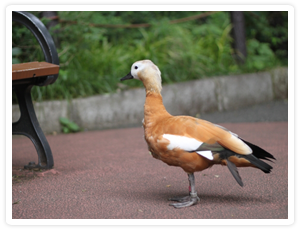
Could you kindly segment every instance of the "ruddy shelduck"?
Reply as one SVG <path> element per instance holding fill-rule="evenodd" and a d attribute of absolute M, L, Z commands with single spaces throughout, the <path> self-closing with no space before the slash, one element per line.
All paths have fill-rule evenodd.
<path fill-rule="evenodd" d="M 266 173 L 270 173 L 272 166 L 259 159 L 271 161 L 271 158 L 275 160 L 274 156 L 257 146 L 242 139 L 236 134 L 223 127 L 204 120 L 188 116 L 173 116 L 168 113 L 164 107 L 161 92 L 162 88 L 161 79 L 161 73 L 158 67 L 150 60 L 143 60 L 135 62 L 132 66 L 130 73 L 120 80 L 136 79 L 142 81 L 146 91 L 146 97 L 144 107 L 144 118 L 143 122 L 144 132 L 144 137 L 147 143 L 149 151 L 153 157 L 162 161 L 171 166 L 179 166 L 188 174 L 189 186 L 189 195 L 181 198 L 171 198 L 170 200 L 179 202 L 170 204 L 176 208 L 188 207 L 195 204 L 200 200 L 195 189 L 195 185 L 194 172 L 205 170 L 215 164 L 227 165 L 229 170 L 239 185 L 243 186 L 242 180 L 238 172 L 237 167 L 244 167 L 251 166 L 259 169 Z"/>

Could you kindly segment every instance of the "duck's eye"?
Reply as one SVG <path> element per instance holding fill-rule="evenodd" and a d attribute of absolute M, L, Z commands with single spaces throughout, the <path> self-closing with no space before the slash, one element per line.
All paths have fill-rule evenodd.
<path fill-rule="evenodd" d="M 133 67 L 136 69 L 138 69 L 138 66 Z"/>

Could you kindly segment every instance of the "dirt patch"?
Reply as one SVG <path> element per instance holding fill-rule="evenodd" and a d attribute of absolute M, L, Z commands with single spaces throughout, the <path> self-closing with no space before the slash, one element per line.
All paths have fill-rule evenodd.
<path fill-rule="evenodd" d="M 37 177 L 44 177 L 46 176 L 57 175 L 61 173 L 54 169 L 47 170 L 45 169 L 31 169 L 17 168 L 13 168 L 12 171 L 12 185 L 21 183 L 25 181 L 31 180 Z"/>

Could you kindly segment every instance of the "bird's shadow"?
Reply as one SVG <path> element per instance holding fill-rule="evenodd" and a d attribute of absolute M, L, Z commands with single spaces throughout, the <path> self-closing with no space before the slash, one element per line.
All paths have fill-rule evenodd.
<path fill-rule="evenodd" d="M 241 193 L 243 194 L 226 194 L 222 195 L 215 193 L 198 193 L 198 195 L 202 204 L 219 204 L 217 203 L 227 204 L 225 203 L 244 205 L 242 204 L 254 203 L 265 204 L 271 202 L 269 197 L 263 197 L 251 194 Z M 153 202 L 153 200 L 160 202 L 168 202 L 170 198 L 179 197 L 183 197 L 188 195 L 188 193 L 177 193 L 173 191 L 165 191 L 153 190 L 145 192 L 145 193 L 138 190 L 135 191 L 130 191 L 130 197 L 126 192 L 117 195 L 123 195 L 125 199 L 134 199 L 136 202 L 138 198 L 139 200 L 146 202 Z M 174 201 L 169 201 L 172 202 Z"/>
<path fill-rule="evenodd" d="M 233 194 L 223 194 L 225 195 L 216 194 L 200 193 L 202 194 L 198 194 L 201 203 L 205 204 L 206 203 L 212 204 L 213 203 L 220 203 L 224 204 L 225 203 L 229 203 L 233 204 L 235 203 L 239 204 L 250 203 L 248 202 L 255 203 L 268 203 L 271 201 L 267 198 L 263 197 L 259 197 L 255 195 L 251 194 L 239 194 L 241 195 Z M 187 195 L 187 193 L 176 194 L 172 193 L 167 193 L 169 194 L 159 194 L 164 198 L 162 199 L 167 199 L 167 200 L 172 197 L 182 197 Z"/>

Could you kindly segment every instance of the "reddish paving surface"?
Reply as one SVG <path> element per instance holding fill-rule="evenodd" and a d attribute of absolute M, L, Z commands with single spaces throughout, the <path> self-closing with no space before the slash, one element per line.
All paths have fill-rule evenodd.
<path fill-rule="evenodd" d="M 186 195 L 188 191 L 188 183 L 187 176 L 182 169 L 168 166 L 150 156 L 143 138 L 143 128 L 134 128 L 86 132 L 64 135 L 46 136 L 53 151 L 55 165 L 52 170 L 39 172 L 23 170 L 23 166 L 30 161 L 37 161 L 37 155 L 33 146 L 28 138 L 13 138 L 13 152 L 12 163 L 13 169 L 12 204 L 12 219 L 73 219 L 166 219 L 253 219 L 288 219 L 288 122 L 271 122 L 269 123 L 252 123 L 220 124 L 237 133 L 243 138 L 260 146 L 273 154 L 277 159 L 271 174 L 265 174 L 259 170 L 251 168 L 238 168 L 244 183 L 243 189 L 238 185 L 231 175 L 227 167 L 217 166 L 195 174 L 196 182 L 196 189 L 201 200 L 197 205 L 188 208 L 178 209 L 169 206 L 168 198 L 176 196 Z"/>

